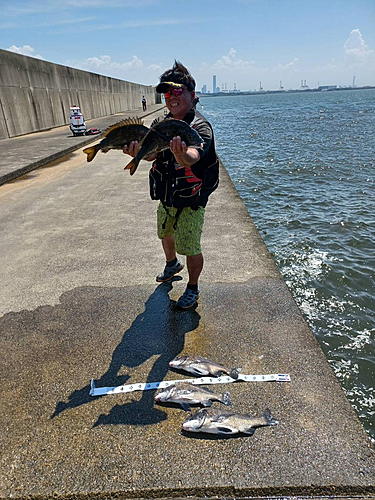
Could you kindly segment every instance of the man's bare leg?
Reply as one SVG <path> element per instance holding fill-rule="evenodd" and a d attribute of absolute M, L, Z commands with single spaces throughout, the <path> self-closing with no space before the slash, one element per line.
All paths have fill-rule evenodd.
<path fill-rule="evenodd" d="M 186 257 L 187 265 L 189 276 L 189 284 L 192 285 L 197 285 L 199 278 L 203 268 L 204 259 L 203 258 L 203 254 L 201 253 L 193 256 L 188 256 Z"/>
<path fill-rule="evenodd" d="M 167 235 L 166 234 L 162 240 L 162 244 L 164 252 L 166 257 L 166 261 L 169 262 L 173 261 L 176 257 L 175 244 L 174 237 Z"/>

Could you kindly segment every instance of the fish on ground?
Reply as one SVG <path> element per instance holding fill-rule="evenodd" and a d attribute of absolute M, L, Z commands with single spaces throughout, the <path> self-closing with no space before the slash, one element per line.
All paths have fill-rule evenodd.
<path fill-rule="evenodd" d="M 125 145 L 129 145 L 133 141 L 137 141 L 141 144 L 149 129 L 143 125 L 143 122 L 140 118 L 136 117 L 134 118 L 127 118 L 116 123 L 107 128 L 104 132 L 104 137 L 98 144 L 84 149 L 83 151 L 87 156 L 87 162 L 91 162 L 99 151 L 107 152 L 111 149 L 116 149 L 121 150 Z"/>
<path fill-rule="evenodd" d="M 177 120 L 172 118 L 168 118 L 159 122 L 149 130 L 143 141 L 141 148 L 138 153 L 124 169 L 125 170 L 130 169 L 130 174 L 133 175 L 142 159 L 165 150 L 169 149 L 171 140 L 176 136 L 180 136 L 182 141 L 184 141 L 188 147 L 201 148 L 204 141 L 196 131 L 188 124 L 181 120 Z"/>
<path fill-rule="evenodd" d="M 220 376 L 224 374 L 228 375 L 237 381 L 241 368 L 230 369 L 221 364 L 212 361 L 206 358 L 199 356 L 179 356 L 172 360 L 169 364 L 170 367 L 173 368 L 191 373 L 197 376 L 206 376 L 204 375 Z"/>
<path fill-rule="evenodd" d="M 261 417 L 253 417 L 248 414 L 244 414 L 216 409 L 202 409 L 191 415 L 182 425 L 182 430 L 190 432 L 198 432 L 215 434 L 223 436 L 227 436 L 239 434 L 243 434 L 252 435 L 257 427 L 268 426 L 275 426 L 280 422 L 273 418 L 268 408 Z"/>
<path fill-rule="evenodd" d="M 199 404 L 209 408 L 214 400 L 229 406 L 231 405 L 230 397 L 229 393 L 217 394 L 210 390 L 203 387 L 197 386 L 188 382 L 177 382 L 177 383 L 161 390 L 155 395 L 155 401 L 165 403 L 175 403 L 180 404 L 185 411 L 190 411 L 190 404 Z"/>

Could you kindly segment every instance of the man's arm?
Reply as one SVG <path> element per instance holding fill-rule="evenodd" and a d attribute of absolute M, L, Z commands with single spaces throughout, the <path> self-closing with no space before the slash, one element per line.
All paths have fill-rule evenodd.
<path fill-rule="evenodd" d="M 173 138 L 170 142 L 170 149 L 174 155 L 178 164 L 184 167 L 189 167 L 193 165 L 199 161 L 208 151 L 212 142 L 212 130 L 207 122 L 202 122 L 194 127 L 203 140 L 203 143 L 200 148 L 196 148 L 187 146 L 185 142 L 180 140 L 182 139 L 178 136 Z"/>
<path fill-rule="evenodd" d="M 175 136 L 170 142 L 170 149 L 174 156 L 178 164 L 184 167 L 190 167 L 200 159 L 200 154 L 198 149 L 192 147 L 188 147 L 184 141 L 182 141 L 180 136 Z"/>

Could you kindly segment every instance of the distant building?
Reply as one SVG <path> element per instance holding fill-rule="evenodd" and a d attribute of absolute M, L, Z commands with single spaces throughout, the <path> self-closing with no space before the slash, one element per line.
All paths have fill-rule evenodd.
<path fill-rule="evenodd" d="M 324 86 L 319 86 L 317 90 L 320 91 L 334 90 L 337 89 L 337 85 L 326 85 Z"/>
<path fill-rule="evenodd" d="M 202 86 L 202 93 L 205 94 L 207 93 L 207 85 L 206 84 Z"/>
<path fill-rule="evenodd" d="M 212 86 L 213 90 L 212 90 L 214 94 L 216 90 L 216 84 L 217 86 L 216 81 L 216 75 L 213 75 L 213 88 Z"/>

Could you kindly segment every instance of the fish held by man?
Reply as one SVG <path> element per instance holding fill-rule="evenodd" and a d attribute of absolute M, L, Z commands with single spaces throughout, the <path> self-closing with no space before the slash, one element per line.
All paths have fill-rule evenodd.
<path fill-rule="evenodd" d="M 177 382 L 177 383 L 160 390 L 155 396 L 155 401 L 161 403 L 173 403 L 180 404 L 185 411 L 190 411 L 190 404 L 199 404 L 206 407 L 210 407 L 215 400 L 231 407 L 230 397 L 229 393 L 217 394 L 210 390 L 203 387 L 197 386 L 188 382 Z"/>
<path fill-rule="evenodd" d="M 182 141 L 185 142 L 188 147 L 201 148 L 204 142 L 200 135 L 187 123 L 181 120 L 169 118 L 159 122 L 150 128 L 144 140 L 138 153 L 124 169 L 125 170 L 130 169 L 130 175 L 134 174 L 141 160 L 156 153 L 169 149 L 171 140 L 175 137 L 180 136 Z"/>
<path fill-rule="evenodd" d="M 136 117 L 134 118 L 127 118 L 116 123 L 107 128 L 104 132 L 104 137 L 98 144 L 84 149 L 83 151 L 87 156 L 87 162 L 91 162 L 99 151 L 107 152 L 111 149 L 115 149 L 122 150 L 125 145 L 129 145 L 133 141 L 137 141 L 141 144 L 149 129 L 143 125 L 143 122 L 140 118 Z"/>
<path fill-rule="evenodd" d="M 230 369 L 221 364 L 200 356 L 179 356 L 169 362 L 169 366 L 172 368 L 185 371 L 193 374 L 197 376 L 207 376 L 205 375 L 220 376 L 225 374 L 237 381 L 240 371 L 241 373 L 241 368 L 236 368 Z"/>
<path fill-rule="evenodd" d="M 189 432 L 198 432 L 214 434 L 222 436 L 230 436 L 240 434 L 252 435 L 257 427 L 270 426 L 275 426 L 280 422 L 273 418 L 268 408 L 261 417 L 254 417 L 248 414 L 244 414 L 216 409 L 202 409 L 191 415 L 182 425 L 182 430 Z"/>

